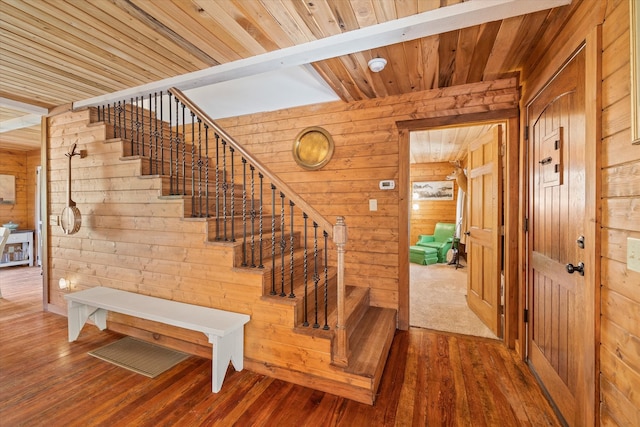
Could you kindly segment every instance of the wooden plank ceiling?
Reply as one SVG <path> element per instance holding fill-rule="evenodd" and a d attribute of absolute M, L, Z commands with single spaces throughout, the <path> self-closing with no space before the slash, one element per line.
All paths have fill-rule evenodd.
<path fill-rule="evenodd" d="M 0 98 L 50 108 L 172 77 L 241 59 L 459 3 L 461 0 L 110 0 L 0 0 Z M 312 65 L 341 99 L 347 102 L 388 96 L 501 78 L 515 74 L 531 50 L 533 42 L 549 27 L 563 21 L 576 6 L 571 5 L 488 23 L 459 30 L 316 62 Z M 367 67 L 368 60 L 377 56 L 386 57 L 388 66 L 381 73 L 371 73 Z M 7 139 L 12 132 L 0 133 L 0 141 Z"/>

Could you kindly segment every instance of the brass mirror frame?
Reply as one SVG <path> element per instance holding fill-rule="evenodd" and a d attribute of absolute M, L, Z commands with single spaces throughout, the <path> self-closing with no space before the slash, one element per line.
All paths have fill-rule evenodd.
<path fill-rule="evenodd" d="M 303 168 L 309 170 L 316 170 L 325 166 L 330 160 L 333 154 L 335 146 L 333 139 L 329 133 L 324 129 L 320 127 L 315 126 L 306 128 L 297 135 L 293 145 L 292 152 L 294 158 L 297 164 Z"/>

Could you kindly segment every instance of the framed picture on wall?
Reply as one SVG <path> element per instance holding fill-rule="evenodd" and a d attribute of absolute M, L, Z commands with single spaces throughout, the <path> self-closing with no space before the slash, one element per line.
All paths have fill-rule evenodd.
<path fill-rule="evenodd" d="M 11 175 L 0 175 L 0 204 L 15 204 L 16 193 L 15 192 L 15 176 Z"/>
<path fill-rule="evenodd" d="M 428 181 L 424 182 L 414 182 L 412 189 L 412 198 L 414 201 L 427 200 L 443 201 L 448 200 L 453 200 L 454 190 L 454 186 L 453 181 Z"/>

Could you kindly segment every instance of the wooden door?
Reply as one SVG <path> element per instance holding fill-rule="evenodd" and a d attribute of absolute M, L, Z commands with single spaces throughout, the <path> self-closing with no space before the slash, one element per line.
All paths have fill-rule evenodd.
<path fill-rule="evenodd" d="M 469 176 L 468 181 L 468 231 L 466 244 L 468 261 L 468 278 L 467 301 L 469 307 L 498 337 L 502 336 L 501 325 L 500 286 L 500 274 L 502 254 L 501 235 L 502 213 L 502 185 L 500 161 L 500 148 L 502 144 L 502 126 L 494 126 L 492 131 L 470 144 L 468 155 Z"/>
<path fill-rule="evenodd" d="M 530 192 L 529 201 L 529 236 L 528 289 L 529 337 L 528 360 L 560 412 L 569 425 L 575 425 L 579 377 L 584 355 L 578 349 L 581 342 L 586 342 L 583 333 L 586 319 L 582 318 L 584 310 L 584 278 L 579 271 L 569 274 L 568 264 L 576 265 L 584 260 L 585 250 L 580 247 L 579 238 L 585 234 L 585 57 L 582 51 L 550 82 L 528 107 Z"/>

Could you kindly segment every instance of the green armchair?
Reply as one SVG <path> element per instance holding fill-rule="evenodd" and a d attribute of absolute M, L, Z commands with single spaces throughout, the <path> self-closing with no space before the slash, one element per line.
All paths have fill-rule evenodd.
<path fill-rule="evenodd" d="M 447 252 L 451 249 L 453 242 L 455 231 L 455 224 L 449 223 L 436 223 L 433 235 L 419 235 L 416 244 L 418 246 L 433 248 L 438 251 L 438 263 L 446 262 L 446 258 Z"/>

